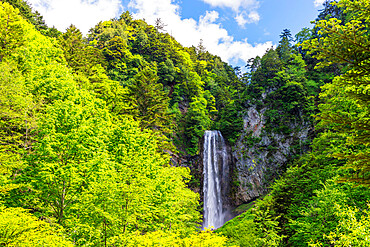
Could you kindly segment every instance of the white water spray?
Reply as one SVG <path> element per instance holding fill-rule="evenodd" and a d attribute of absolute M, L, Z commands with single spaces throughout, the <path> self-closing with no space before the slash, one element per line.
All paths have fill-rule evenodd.
<path fill-rule="evenodd" d="M 203 166 L 204 184 L 203 182 L 204 204 L 204 215 L 203 228 L 211 228 L 215 229 L 221 227 L 225 222 L 226 218 L 226 214 L 223 203 L 223 198 L 225 198 L 225 194 L 228 181 L 228 172 L 229 174 L 227 152 L 225 142 L 220 132 L 218 131 L 206 131 L 204 137 Z"/>

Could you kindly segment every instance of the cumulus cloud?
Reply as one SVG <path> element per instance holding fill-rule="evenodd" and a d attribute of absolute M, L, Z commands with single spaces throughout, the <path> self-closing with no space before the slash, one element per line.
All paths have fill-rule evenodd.
<path fill-rule="evenodd" d="M 254 8 L 254 7 L 258 6 L 258 1 L 256 0 L 202 0 L 206 3 L 210 4 L 211 6 L 218 7 L 228 7 L 232 9 L 237 12 L 240 9 Z"/>
<path fill-rule="evenodd" d="M 236 15 L 235 19 L 239 26 L 243 27 L 246 25 L 244 24 L 257 23 L 260 19 L 260 17 L 257 11 L 257 10 L 259 6 L 259 1 L 257 0 L 206 0 L 202 0 L 206 3 L 214 7 L 222 7 L 231 8 L 236 14 Z"/>
<path fill-rule="evenodd" d="M 249 58 L 259 55 L 263 55 L 265 51 L 273 45 L 272 42 L 268 42 L 259 44 L 250 44 L 247 39 L 237 41 L 217 21 L 219 18 L 219 13 L 216 11 L 208 11 L 197 20 L 191 18 L 187 19 L 182 19 L 180 13 L 180 7 L 171 0 L 131 0 L 129 7 L 133 10 L 134 18 L 144 18 L 148 23 L 153 25 L 158 17 L 166 24 L 166 31 L 170 33 L 175 39 L 185 46 L 197 46 L 202 38 L 204 45 L 208 51 L 219 56 L 225 61 L 234 64 L 246 64 Z M 249 18 L 255 19 L 259 18 L 258 13 L 250 13 Z M 246 19 L 240 21 L 249 22 Z"/>
<path fill-rule="evenodd" d="M 150 24 L 154 25 L 157 18 L 160 18 L 166 26 L 165 30 L 184 46 L 197 46 L 202 38 L 203 44 L 210 53 L 220 56 L 225 61 L 235 65 L 243 65 L 247 63 L 248 59 L 259 55 L 263 55 L 266 50 L 272 46 L 272 42 L 268 42 L 259 44 L 250 44 L 247 39 L 236 41 L 218 21 L 220 18 L 218 11 L 208 11 L 197 19 L 190 18 L 186 19 L 181 18 L 181 7 L 173 0 L 130 0 L 128 7 L 134 18 L 140 19 L 144 19 Z M 86 35 L 88 30 L 100 21 L 104 21 L 118 16 L 123 10 L 121 4 L 121 0 L 28 0 L 44 17 L 49 26 L 54 26 L 63 31 L 71 24 L 75 25 Z M 229 7 L 234 9 L 245 8 L 242 6 L 252 6 L 255 0 L 247 0 L 225 1 L 220 0 L 213 1 L 213 5 Z M 244 10 L 238 13 L 238 18 L 241 25 L 259 20 L 259 16 L 257 12 Z"/>
<path fill-rule="evenodd" d="M 122 12 L 121 0 L 28 0 L 28 2 L 32 4 L 33 7 L 41 13 L 49 26 L 54 26 L 63 32 L 69 25 L 73 24 L 85 34 L 87 34 L 88 30 L 99 22 L 99 21 L 108 20 L 117 16 Z"/>
<path fill-rule="evenodd" d="M 259 21 L 260 20 L 260 16 L 259 15 L 256 11 L 252 11 L 248 13 L 247 13 L 244 11 L 240 13 L 235 17 L 235 19 L 239 26 L 244 27 L 245 25 L 246 24 L 255 23 Z"/>
<path fill-rule="evenodd" d="M 248 15 L 248 16 L 250 23 L 257 22 L 260 20 L 260 15 L 255 11 L 251 11 Z"/>
<path fill-rule="evenodd" d="M 319 7 L 323 5 L 323 3 L 327 0 L 314 0 L 314 3 L 315 7 Z"/>

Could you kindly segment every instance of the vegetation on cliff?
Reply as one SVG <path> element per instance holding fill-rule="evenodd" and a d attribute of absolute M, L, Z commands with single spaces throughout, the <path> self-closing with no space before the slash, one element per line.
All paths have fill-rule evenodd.
<path fill-rule="evenodd" d="M 289 30 L 283 30 L 278 47 L 268 49 L 264 55 L 250 60 L 247 73 L 243 74 L 204 49 L 201 40 L 197 47 L 184 47 L 161 29 L 161 25 L 151 26 L 143 20 L 134 20 L 129 12 L 123 12 L 119 18 L 100 22 L 85 37 L 73 24 L 63 33 L 46 25 L 42 17 L 23 0 L 0 1 L 0 246 L 35 246 L 47 244 L 51 246 L 166 246 L 368 246 L 370 241 L 369 189 L 369 111 L 370 3 L 365 0 L 342 0 L 325 4 L 325 9 L 320 13 L 312 30 L 305 28 L 293 38 Z M 199 142 L 207 129 L 219 129 L 231 145 L 237 142 L 243 130 L 243 116 L 249 107 L 262 108 L 265 122 L 262 131 L 264 135 L 291 135 L 293 127 L 304 123 L 311 131 L 304 143 L 297 142 L 290 145 L 286 165 L 269 177 L 278 179 L 271 184 L 270 193 L 241 215 L 229 222 L 216 232 L 200 231 L 201 211 L 198 194 L 189 189 L 190 169 L 176 164 L 174 157 L 193 156 L 199 154 Z M 251 134 L 243 137 L 248 145 L 253 145 L 257 138 Z M 272 144 L 262 149 L 275 150 L 277 145 Z"/>
<path fill-rule="evenodd" d="M 306 62 L 311 63 L 309 75 L 316 83 L 319 95 L 315 100 L 318 107 L 314 116 L 317 122 L 315 125 L 316 135 L 311 145 L 311 151 L 302 155 L 292 162 L 285 173 L 272 185 L 271 192 L 265 198 L 258 201 L 253 208 L 225 225 L 218 231 L 229 237 L 231 242 L 243 246 L 368 246 L 370 242 L 369 235 L 369 205 L 370 193 L 368 188 L 369 174 L 369 79 L 369 45 L 370 6 L 367 0 L 342 0 L 337 2 L 327 3 L 326 8 L 316 21 L 314 29 L 304 38 L 300 36 L 299 50 Z M 320 76 L 323 71 L 333 70 L 335 77 L 328 81 L 326 76 Z M 245 234 L 247 228 L 250 233 Z"/>

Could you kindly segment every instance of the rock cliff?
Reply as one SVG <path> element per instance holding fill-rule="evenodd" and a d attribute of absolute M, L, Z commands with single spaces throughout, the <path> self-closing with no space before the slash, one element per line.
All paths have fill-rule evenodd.
<path fill-rule="evenodd" d="M 310 124 L 306 123 L 302 120 L 296 120 L 289 124 L 290 134 L 285 134 L 269 132 L 264 128 L 265 120 L 264 112 L 266 111 L 266 107 L 258 110 L 254 105 L 245 110 L 243 119 L 244 121 L 244 127 L 242 133 L 235 144 L 232 148 L 232 153 L 234 160 L 234 170 L 235 204 L 238 205 L 255 199 L 262 195 L 267 193 L 270 184 L 282 171 L 289 160 L 298 152 L 303 152 L 308 148 L 305 143 L 310 134 L 311 130 Z"/>

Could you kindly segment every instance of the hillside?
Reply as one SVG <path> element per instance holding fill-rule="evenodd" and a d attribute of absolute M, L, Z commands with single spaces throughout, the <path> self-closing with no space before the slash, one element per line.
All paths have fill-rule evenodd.
<path fill-rule="evenodd" d="M 289 29 L 282 30 L 279 44 L 267 50 L 264 55 L 250 59 L 245 73 L 208 52 L 200 39 L 198 46 L 184 47 L 165 31 L 160 18 L 154 27 L 124 11 L 118 18 L 97 23 L 85 37 L 73 24 L 64 33 L 48 26 L 42 16 L 25 1 L 0 1 L 0 245 L 11 246 L 167 246 L 370 246 L 369 209 L 369 118 L 370 4 L 365 0 L 345 0 L 326 2 L 312 29 L 304 28 L 293 37 Z M 204 135 L 207 130 L 218 130 L 225 140 L 223 145 L 230 167 L 223 182 L 227 188 L 223 201 L 236 217 L 215 231 L 201 230 L 204 198 Z"/>

